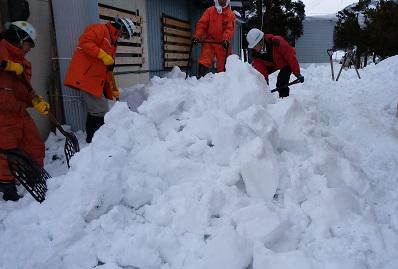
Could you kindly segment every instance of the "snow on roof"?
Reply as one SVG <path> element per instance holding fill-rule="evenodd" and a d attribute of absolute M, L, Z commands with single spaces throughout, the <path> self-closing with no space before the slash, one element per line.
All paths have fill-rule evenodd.
<path fill-rule="evenodd" d="M 358 0 L 301 0 L 305 5 L 305 9 L 307 17 L 308 16 L 315 17 L 333 14 L 334 15 L 339 11 L 352 4 L 358 2 Z"/>

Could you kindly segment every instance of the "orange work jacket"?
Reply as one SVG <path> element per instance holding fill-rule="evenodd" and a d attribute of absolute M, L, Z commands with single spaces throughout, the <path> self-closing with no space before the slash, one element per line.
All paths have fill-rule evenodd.
<path fill-rule="evenodd" d="M 113 58 L 115 58 L 119 30 L 109 24 L 95 24 L 88 26 L 80 37 L 78 46 L 73 56 L 70 64 L 68 68 L 64 84 L 69 87 L 83 91 L 95 96 L 100 97 L 103 93 L 108 99 L 112 99 L 111 86 L 111 72 L 97 56 L 101 48 L 103 50 Z"/>
<path fill-rule="evenodd" d="M 223 8 L 223 10 L 221 14 L 218 13 L 216 8 L 215 6 L 207 8 L 198 22 L 196 26 L 195 38 L 200 40 L 221 42 L 225 40 L 231 42 L 235 29 L 235 25 L 236 21 L 235 16 L 232 11 L 230 7 Z"/>
<path fill-rule="evenodd" d="M 32 106 L 32 100 L 35 95 L 35 93 L 29 90 L 20 80 L 14 72 L 6 71 L 0 69 L 0 120 L 3 119 L 1 116 L 7 116 L 8 120 L 10 115 L 20 116 L 24 113 L 26 108 Z M 21 49 L 13 45 L 4 39 L 0 41 L 0 61 L 5 60 L 9 60 L 23 65 L 24 69 L 24 74 L 29 81 L 32 74 L 31 63 L 27 60 L 25 58 Z"/>

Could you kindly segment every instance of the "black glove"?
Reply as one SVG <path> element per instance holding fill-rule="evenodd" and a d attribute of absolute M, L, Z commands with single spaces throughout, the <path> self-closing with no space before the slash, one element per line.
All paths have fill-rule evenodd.
<path fill-rule="evenodd" d="M 230 48 L 229 47 L 229 42 L 226 40 L 225 39 L 222 43 L 223 47 L 226 49 Z"/>
<path fill-rule="evenodd" d="M 297 78 L 300 83 L 303 83 L 304 81 L 304 75 L 303 77 L 300 73 L 298 76 L 297 74 Z"/>
<path fill-rule="evenodd" d="M 197 45 L 199 42 L 199 40 L 198 39 L 194 37 L 192 40 L 193 45 Z"/>

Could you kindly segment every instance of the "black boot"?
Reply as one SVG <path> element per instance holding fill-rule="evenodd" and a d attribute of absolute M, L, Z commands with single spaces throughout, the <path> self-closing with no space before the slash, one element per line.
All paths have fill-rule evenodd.
<path fill-rule="evenodd" d="M 284 98 L 289 96 L 290 92 L 290 91 L 289 87 L 285 87 L 287 88 L 283 88 L 278 91 L 279 93 L 279 98 Z"/>
<path fill-rule="evenodd" d="M 0 192 L 3 192 L 3 200 L 8 201 L 18 201 L 20 198 L 20 196 L 18 195 L 15 183 L 15 181 L 10 181 L 12 182 L 0 182 Z"/>
<path fill-rule="evenodd" d="M 94 116 L 88 113 L 87 115 L 86 124 L 86 135 L 87 133 L 86 141 L 87 143 L 91 143 L 93 137 L 95 132 L 104 124 L 104 117 L 102 117 Z"/>
<path fill-rule="evenodd" d="M 200 64 L 199 63 L 198 78 L 204 77 L 208 72 L 209 70 L 210 69 L 205 66 Z"/>

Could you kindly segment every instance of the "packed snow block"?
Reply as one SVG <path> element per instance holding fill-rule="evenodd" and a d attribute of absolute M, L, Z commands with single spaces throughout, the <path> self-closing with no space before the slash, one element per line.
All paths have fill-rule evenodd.
<path fill-rule="evenodd" d="M 308 134 L 311 124 L 309 115 L 306 114 L 302 106 L 294 97 L 288 98 L 282 102 L 277 103 L 276 105 L 271 106 L 270 113 L 277 123 L 279 128 L 280 145 L 284 150 L 301 154 L 309 155 L 309 150 L 306 142 Z"/>
<path fill-rule="evenodd" d="M 165 78 L 153 77 L 148 87 L 148 91 L 149 95 L 147 100 L 138 108 L 138 112 L 143 114 L 152 120 L 155 124 L 159 124 L 165 119 L 171 116 L 176 116 L 183 112 L 185 102 L 189 99 L 191 92 L 187 86 L 187 82 L 182 78 L 178 76 L 173 76 L 173 78 Z"/>
<path fill-rule="evenodd" d="M 264 205 L 250 205 L 242 208 L 233 212 L 231 216 L 233 222 L 236 227 L 237 232 L 242 236 L 250 240 L 264 242 L 281 224 L 281 221 L 279 216 Z"/>
<path fill-rule="evenodd" d="M 368 269 L 369 267 L 369 263 L 365 258 L 361 259 L 356 257 L 344 258 L 346 257 L 337 257 L 333 260 L 325 261 L 323 262 L 324 266 L 325 269 Z M 390 269 L 387 267 L 382 266 L 384 267 L 381 268 L 386 269 Z M 395 264 L 394 268 L 396 268 L 397 264 Z"/>
<path fill-rule="evenodd" d="M 276 253 L 266 248 L 262 245 L 257 243 L 254 246 L 253 265 L 253 269 L 306 269 L 314 269 L 319 268 L 312 264 L 310 259 L 307 258 L 303 252 L 299 250 L 290 252 L 282 253 Z"/>
<path fill-rule="evenodd" d="M 171 79 L 185 79 L 186 74 L 183 72 L 181 70 L 179 66 L 174 66 L 171 71 L 172 72 L 170 72 L 166 74 L 166 78 Z"/>
<path fill-rule="evenodd" d="M 275 150 L 279 147 L 280 141 L 278 127 L 276 123 L 270 114 L 263 106 L 253 105 L 237 114 L 236 118 L 239 123 L 243 126 L 247 127 L 252 131 L 259 137 L 268 139 Z"/>
<path fill-rule="evenodd" d="M 133 87 L 129 88 L 120 89 L 121 93 L 120 101 L 121 100 L 126 101 L 131 111 L 136 112 L 138 111 L 138 107 L 145 101 L 146 101 L 148 97 L 148 93 L 144 84 L 138 84 Z"/>
<path fill-rule="evenodd" d="M 116 146 L 127 149 L 131 149 L 133 146 L 147 144 L 158 138 L 158 132 L 152 121 L 140 114 L 130 111 L 126 103 L 124 102 L 117 102 L 105 116 L 105 124 L 96 133 L 93 140 L 95 145 L 96 136 L 106 136 L 113 141 L 112 147 Z"/>
<path fill-rule="evenodd" d="M 223 103 L 219 105 L 225 108 L 225 111 L 232 116 L 253 105 L 265 106 L 269 103 L 274 103 L 274 98 L 269 92 L 269 88 L 263 77 L 258 74 L 250 64 L 241 62 L 237 55 L 232 55 L 227 59 L 226 72 L 218 74 L 220 76 L 224 76 L 225 78 L 222 82 L 221 87 L 228 90 L 223 92 L 224 96 L 219 99 Z"/>
<path fill-rule="evenodd" d="M 337 152 L 331 152 L 325 156 L 320 166 L 320 171 L 324 174 L 328 181 L 328 188 L 336 188 L 347 187 L 359 195 L 363 195 L 369 190 L 370 186 L 370 180 L 368 176 L 360 169 L 355 167 L 346 159 L 339 156 Z"/>
<path fill-rule="evenodd" d="M 211 192 L 206 183 L 206 187 L 201 181 L 195 182 L 189 181 L 184 184 L 176 185 L 170 188 L 162 195 L 153 200 L 150 206 L 146 206 L 146 218 L 155 223 L 171 227 L 176 234 L 182 235 L 186 233 L 190 233 L 201 236 L 202 241 L 210 222 L 211 212 L 209 208 L 209 204 L 211 197 L 207 192 Z M 222 208 L 223 204 L 221 199 L 221 206 Z M 184 192 L 184 196 L 180 194 Z"/>
<path fill-rule="evenodd" d="M 149 203 L 152 201 L 154 195 L 159 192 L 165 187 L 160 177 L 154 177 L 141 172 L 136 171 L 131 167 L 126 167 L 122 173 L 120 174 L 123 179 L 122 184 L 124 185 L 123 190 L 123 199 L 130 207 L 137 208 Z"/>
<path fill-rule="evenodd" d="M 214 156 L 217 164 L 222 165 L 228 165 L 230 162 L 234 152 L 236 151 L 239 145 L 241 139 L 242 131 L 240 127 L 235 122 L 230 124 L 225 124 L 221 126 L 214 131 L 212 142 L 214 145 L 214 151 L 215 149 Z"/>
<path fill-rule="evenodd" d="M 272 200 L 277 188 L 279 184 L 279 167 L 277 159 L 272 146 L 267 140 L 261 140 L 258 136 L 252 140 L 241 144 L 239 150 L 237 150 L 233 159 L 233 164 L 240 168 L 242 178 L 244 182 L 246 190 L 249 196 L 257 198 L 262 198 L 266 201 Z"/>
<path fill-rule="evenodd" d="M 243 269 L 248 267 L 252 258 L 252 247 L 250 243 L 242 237 L 231 227 L 224 227 L 226 228 L 213 238 L 209 239 L 204 249 L 202 259 L 196 260 L 192 267 L 187 267 L 191 269 L 218 269 L 222 268 L 235 269 Z"/>
<path fill-rule="evenodd" d="M 124 239 L 124 242 L 118 242 L 120 243 L 117 247 L 118 251 L 114 254 L 116 254 L 115 260 L 118 265 L 123 268 L 151 268 L 149 269 L 161 268 L 162 264 L 162 260 L 160 256 L 158 251 L 154 248 L 149 247 L 137 244 L 137 239 L 134 237 L 130 237 L 129 240 Z"/>
<path fill-rule="evenodd" d="M 301 207 L 308 216 L 310 216 L 315 226 L 319 227 L 321 233 L 323 233 L 332 226 L 341 222 L 341 221 L 348 222 L 348 220 L 360 216 L 362 211 L 360 202 L 353 192 L 346 188 L 329 188 L 324 190 L 320 193 L 304 202 Z M 328 207 L 327 211 L 323 210 Z"/>

